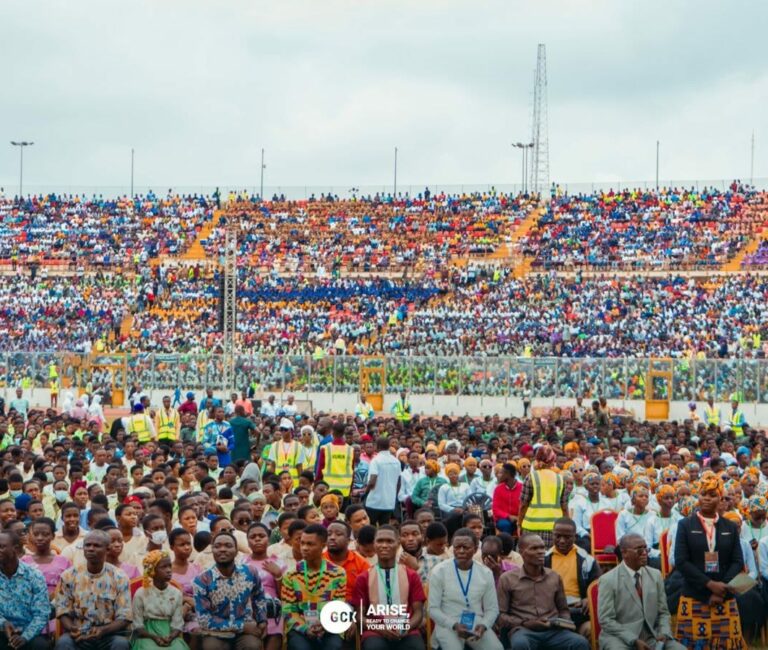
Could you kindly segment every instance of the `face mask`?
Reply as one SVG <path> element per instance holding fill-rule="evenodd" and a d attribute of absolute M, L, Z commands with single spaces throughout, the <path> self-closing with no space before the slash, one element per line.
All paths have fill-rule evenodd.
<path fill-rule="evenodd" d="M 21 495 L 23 491 L 19 490 L 11 490 L 10 492 L 10 496 L 14 498 L 15 498 Z"/>
<path fill-rule="evenodd" d="M 261 496 L 259 492 L 251 492 L 247 497 L 250 502 L 254 502 L 255 501 Z"/>
<path fill-rule="evenodd" d="M 152 543 L 156 545 L 160 545 L 164 544 L 167 540 L 167 532 L 164 530 L 160 531 L 156 531 L 151 534 L 151 539 Z"/>
<path fill-rule="evenodd" d="M 67 501 L 69 495 L 68 491 L 64 490 L 56 490 L 54 494 L 57 501 L 58 502 L 62 503 L 66 501 Z"/>
<path fill-rule="evenodd" d="M 49 483 L 53 482 L 55 479 L 55 478 L 52 472 L 47 472 L 46 474 L 46 478 Z"/>

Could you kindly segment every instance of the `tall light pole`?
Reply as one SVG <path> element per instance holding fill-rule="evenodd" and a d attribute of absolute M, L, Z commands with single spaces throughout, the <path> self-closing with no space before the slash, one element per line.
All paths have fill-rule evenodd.
<path fill-rule="evenodd" d="M 264 203 L 264 170 L 266 167 L 264 160 L 265 151 L 263 147 L 261 150 L 260 181 L 260 200 Z"/>
<path fill-rule="evenodd" d="M 20 151 L 20 169 L 19 192 L 19 196 L 23 198 L 23 155 L 24 147 L 31 146 L 35 143 L 31 141 L 11 141 L 11 145 L 19 147 Z"/>
<path fill-rule="evenodd" d="M 132 200 L 134 196 L 134 159 L 135 155 L 134 148 L 131 148 L 131 163 L 130 186 L 130 194 Z"/>
<path fill-rule="evenodd" d="M 512 143 L 512 147 L 521 149 L 522 153 L 522 174 L 521 193 L 525 193 L 527 189 L 527 180 L 526 175 L 527 167 L 528 149 L 532 149 L 534 146 L 534 142 L 526 143 L 516 142 L 518 143 Z"/>
<path fill-rule="evenodd" d="M 754 185 L 754 166 L 755 144 L 755 138 L 753 130 L 751 140 L 751 151 L 750 174 L 750 185 Z"/>
<path fill-rule="evenodd" d="M 397 176 L 398 154 L 398 149 L 396 146 L 394 149 L 394 188 L 393 197 L 396 201 L 397 191 Z"/>
<path fill-rule="evenodd" d="M 655 183 L 657 192 L 659 189 L 659 159 L 660 143 L 657 139 L 656 146 L 656 183 Z"/>

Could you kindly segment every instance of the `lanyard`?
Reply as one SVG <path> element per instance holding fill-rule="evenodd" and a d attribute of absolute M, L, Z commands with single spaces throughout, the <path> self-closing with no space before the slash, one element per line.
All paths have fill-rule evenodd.
<path fill-rule="evenodd" d="M 384 570 L 377 566 L 377 570 L 379 574 L 380 579 L 384 578 L 384 585 L 386 599 L 388 605 L 392 605 L 392 588 L 390 574 L 390 569 Z"/>
<path fill-rule="evenodd" d="M 473 572 L 474 561 L 469 570 L 466 586 L 465 586 L 459 573 L 458 564 L 456 560 L 454 560 L 454 567 L 457 579 L 468 610 L 471 610 L 471 607 L 468 596 Z"/>
<path fill-rule="evenodd" d="M 697 516 L 704 531 L 706 538 L 709 552 L 714 552 L 716 544 L 716 538 L 715 529 L 717 521 L 719 517 L 717 515 L 711 528 L 705 523 L 705 519 L 697 511 Z"/>
<path fill-rule="evenodd" d="M 322 579 L 325 573 L 326 569 L 326 564 L 325 560 L 322 560 L 320 568 L 319 573 L 314 589 L 310 590 L 309 585 L 309 579 L 307 569 L 307 564 L 305 560 L 304 564 L 303 571 L 305 585 L 308 596 L 313 597 L 315 596 L 318 590 L 321 585 Z"/>
<path fill-rule="evenodd" d="M 756 529 L 759 531 L 759 535 L 756 538 L 754 532 L 755 528 L 750 524 L 747 524 L 750 530 L 750 535 L 751 533 L 752 540 L 759 542 L 761 541 L 765 527 L 764 525 L 763 527 Z"/>

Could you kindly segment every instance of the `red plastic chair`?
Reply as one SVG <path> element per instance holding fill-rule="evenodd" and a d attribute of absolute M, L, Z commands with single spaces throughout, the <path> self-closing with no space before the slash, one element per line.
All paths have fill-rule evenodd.
<path fill-rule="evenodd" d="M 599 645 L 598 640 L 601 631 L 601 627 L 598 618 L 598 585 L 599 581 L 595 579 L 589 586 L 587 590 L 587 597 L 591 624 L 590 631 L 590 638 L 592 650 L 598 650 Z"/>
<path fill-rule="evenodd" d="M 606 547 L 612 546 L 615 548 L 617 544 L 615 528 L 616 521 L 618 517 L 618 513 L 611 510 L 602 510 L 593 514 L 591 518 L 591 547 L 592 555 L 600 565 L 614 566 L 619 563 L 616 553 L 605 551 Z"/>

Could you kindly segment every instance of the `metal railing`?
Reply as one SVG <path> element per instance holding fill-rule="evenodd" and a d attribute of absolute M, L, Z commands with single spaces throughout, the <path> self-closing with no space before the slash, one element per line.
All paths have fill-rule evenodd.
<path fill-rule="evenodd" d="M 649 370 L 670 372 L 671 383 L 662 377 L 655 380 L 654 386 L 660 397 L 676 400 L 704 400 L 711 395 L 718 401 L 726 401 L 736 393 L 741 401 L 768 403 L 768 360 L 742 359 L 668 360 L 641 358 L 539 358 L 463 356 L 451 357 L 388 356 L 385 360 L 385 386 L 371 385 L 369 391 L 395 394 L 402 390 L 421 395 L 452 395 L 507 397 L 572 398 L 581 395 L 588 399 L 602 395 L 610 399 L 645 400 Z M 350 356 L 328 356 L 318 360 L 309 355 L 240 355 L 235 358 L 235 386 L 223 386 L 224 359 L 222 355 L 166 354 L 103 354 L 87 355 L 64 353 L 2 353 L 0 357 L 0 387 L 48 388 L 52 363 L 56 369 L 63 390 L 110 384 L 114 388 L 126 390 L 136 381 L 145 389 L 173 390 L 199 390 L 209 387 L 219 391 L 244 388 L 255 380 L 265 392 L 304 394 L 309 393 L 357 393 L 360 389 L 361 368 L 382 363 L 378 358 Z"/>
<path fill-rule="evenodd" d="M 298 200 L 330 194 L 344 198 L 374 195 L 390 195 L 393 190 L 392 184 L 334 184 L 297 185 L 264 185 L 264 196 L 269 199 L 274 195 L 284 195 L 287 199 Z M 398 195 L 415 197 L 428 187 L 433 195 L 440 193 L 454 194 L 500 192 L 516 194 L 522 191 L 521 183 L 397 183 Z M 159 196 L 165 196 L 169 189 L 174 193 L 185 195 L 194 194 L 212 196 L 218 188 L 222 201 L 226 200 L 230 193 L 240 194 L 244 192 L 252 196 L 259 195 L 259 184 L 194 185 L 166 183 L 134 186 L 134 194 L 147 194 L 150 190 Z M 130 195 L 130 183 L 110 185 L 82 184 L 24 184 L 25 194 L 45 194 L 52 193 L 69 195 L 113 197 Z M 575 194 L 614 190 L 626 188 L 652 190 L 656 187 L 655 180 L 628 180 L 618 178 L 601 181 L 569 182 L 562 181 L 555 184 L 559 191 Z M 706 187 L 726 191 L 733 181 L 732 179 L 660 179 L 659 187 L 693 188 L 700 190 Z M 0 186 L 4 187 L 4 196 L 13 196 L 17 181 L 13 179 L 0 180 Z M 768 190 L 768 178 L 755 178 L 752 184 L 759 190 Z M 742 178 L 744 183 L 750 182 Z"/>

